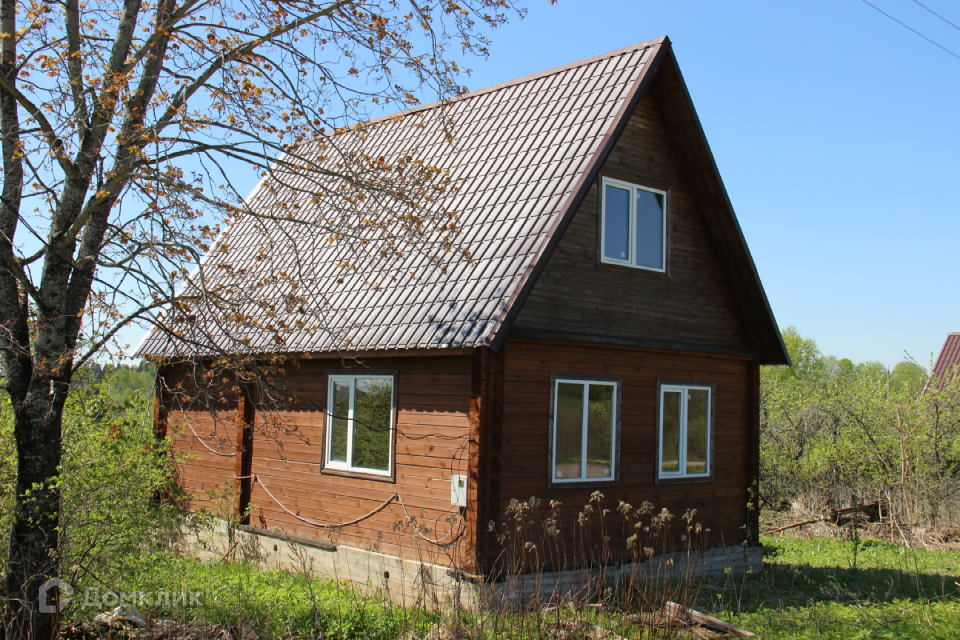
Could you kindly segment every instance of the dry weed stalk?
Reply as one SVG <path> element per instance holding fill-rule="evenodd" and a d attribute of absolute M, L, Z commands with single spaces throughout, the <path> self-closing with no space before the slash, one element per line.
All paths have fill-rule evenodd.
<path fill-rule="evenodd" d="M 698 597 L 706 535 L 710 532 L 695 521 L 697 510 L 689 509 L 678 522 L 671 512 L 644 501 L 638 508 L 621 500 L 615 509 L 603 506 L 604 495 L 597 490 L 574 518 L 564 518 L 563 504 L 552 499 L 547 510 L 541 511 L 541 499 L 511 500 L 499 525 L 491 521 L 488 528 L 501 549 L 493 571 L 488 578 L 486 600 L 491 627 L 501 632 L 529 632 L 538 637 L 560 637 L 578 625 L 593 624 L 599 616 L 609 615 L 606 630 L 611 634 L 636 624 L 642 629 L 629 632 L 630 637 L 674 637 L 680 630 L 662 610 L 668 601 L 692 605 Z"/>

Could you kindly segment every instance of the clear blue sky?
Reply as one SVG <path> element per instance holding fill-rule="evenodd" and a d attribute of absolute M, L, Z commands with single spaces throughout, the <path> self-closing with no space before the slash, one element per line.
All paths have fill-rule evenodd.
<path fill-rule="evenodd" d="M 664 35 L 670 37 L 780 327 L 795 325 L 803 334 L 815 338 L 823 352 L 856 361 L 877 360 L 892 366 L 901 360 L 905 349 L 925 366 L 938 351 L 948 331 L 960 331 L 960 288 L 953 277 L 960 254 L 960 130 L 960 61 L 859 0 L 795 1 L 672 0 L 668 2 L 593 0 L 528 0 L 529 17 L 488 34 L 494 39 L 489 59 L 467 61 L 474 70 L 467 86 L 477 89 Z M 960 31 L 936 18 L 912 0 L 870 0 L 875 5 L 960 55 Z M 927 6 L 960 26 L 960 3 L 948 0 L 921 0 Z M 132 345 L 143 332 L 133 327 L 127 335 Z"/>
<path fill-rule="evenodd" d="M 802 333 L 816 339 L 823 352 L 856 361 L 877 360 L 892 366 L 908 351 L 924 365 L 938 352 L 948 331 L 960 331 L 960 285 L 957 278 L 960 239 L 960 61 L 858 0 L 796 1 L 673 0 L 669 2 L 618 1 L 533 0 L 526 19 L 494 32 L 490 59 L 473 63 L 472 90 L 664 35 L 669 35 L 780 327 L 795 325 Z M 911 0 L 870 0 L 875 5 L 960 55 L 960 31 L 936 18 Z M 923 0 L 923 4 L 960 26 L 960 3 L 946 0 Z"/>

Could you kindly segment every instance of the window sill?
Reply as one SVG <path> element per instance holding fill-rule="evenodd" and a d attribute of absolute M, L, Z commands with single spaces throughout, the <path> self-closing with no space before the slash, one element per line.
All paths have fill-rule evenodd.
<path fill-rule="evenodd" d="M 337 476 L 391 483 L 396 483 L 395 471 L 388 474 L 381 474 L 373 472 L 366 472 L 355 470 L 343 469 L 332 467 L 323 467 L 320 471 L 321 475 Z"/>
<path fill-rule="evenodd" d="M 632 269 L 638 269 L 658 273 L 665 273 L 667 269 L 660 268 L 656 268 L 634 264 L 626 261 L 615 261 L 601 258 L 600 263 L 601 265 L 621 267 Z"/>
<path fill-rule="evenodd" d="M 615 487 L 619 486 L 619 477 L 592 480 L 580 480 L 565 482 L 558 482 L 552 479 L 548 479 L 547 489 L 551 490 L 564 489 L 577 489 L 592 488 Z"/>
<path fill-rule="evenodd" d="M 669 277 L 666 269 L 657 269 L 636 265 L 630 263 L 606 261 L 601 259 L 596 266 L 602 269 L 607 269 L 619 271 L 631 271 L 629 272 L 641 271 L 656 275 L 661 275 L 665 277 Z"/>
<path fill-rule="evenodd" d="M 667 476 L 665 477 L 657 476 L 655 480 L 655 484 L 672 484 L 695 483 L 708 483 L 713 482 L 714 478 L 712 473 L 708 475 L 682 476 Z"/>

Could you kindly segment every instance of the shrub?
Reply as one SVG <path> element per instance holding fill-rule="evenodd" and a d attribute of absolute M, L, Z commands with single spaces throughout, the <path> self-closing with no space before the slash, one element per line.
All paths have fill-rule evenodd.
<path fill-rule="evenodd" d="M 181 513 L 170 501 L 160 499 L 172 486 L 172 469 L 162 444 L 155 440 L 152 425 L 152 390 L 150 386 L 132 387 L 115 376 L 131 373 L 121 369 L 108 371 L 101 379 L 89 372 L 80 372 L 65 409 L 63 428 L 63 454 L 58 483 L 61 493 L 61 547 L 58 551 L 62 578 L 77 587 L 89 584 L 101 587 L 119 582 L 149 559 L 152 551 L 164 548 L 180 525 Z M 16 489 L 16 456 L 13 438 L 13 416 L 8 397 L 4 393 L 0 406 L 0 523 L 4 537 L 9 534 Z M 142 383 L 142 373 L 136 377 Z"/>
<path fill-rule="evenodd" d="M 763 367 L 761 375 L 761 496 L 766 507 L 780 508 L 789 503 L 803 502 L 810 508 L 880 501 L 885 515 L 905 524 L 938 523 L 947 511 L 955 511 L 960 492 L 960 375 L 946 382 L 931 380 L 924 394 L 925 371 L 914 363 L 897 367 L 892 375 L 880 363 L 856 363 L 821 355 L 814 342 L 789 329 L 783 335 L 795 363 L 793 367 Z"/>

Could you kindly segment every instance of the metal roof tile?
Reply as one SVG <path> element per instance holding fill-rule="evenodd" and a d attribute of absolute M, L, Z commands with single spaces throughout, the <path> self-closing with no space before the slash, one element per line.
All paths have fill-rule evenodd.
<path fill-rule="evenodd" d="M 960 365 L 960 332 L 951 332 L 947 336 L 933 368 L 931 375 L 932 378 L 942 383 L 952 376 Z"/>
<path fill-rule="evenodd" d="M 470 94 L 447 105 L 428 105 L 395 118 L 372 121 L 364 137 L 350 131 L 302 147 L 303 160 L 336 170 L 339 155 L 362 151 L 376 157 L 394 158 L 405 153 L 446 169 L 459 186 L 434 202 L 438 211 L 457 211 L 462 226 L 455 244 L 471 250 L 473 260 L 448 260 L 446 273 L 428 257 L 412 249 L 404 257 L 385 261 L 377 256 L 376 243 L 363 246 L 328 244 L 326 233 L 305 222 L 331 219 L 348 220 L 359 213 L 318 174 L 278 173 L 247 199 L 256 215 L 242 216 L 225 235 L 231 253 L 210 252 L 204 269 L 235 285 L 237 296 L 256 291 L 255 282 L 269 272 L 286 271 L 299 283 L 298 292 L 311 299 L 312 320 L 280 304 L 275 323 L 318 322 L 320 329 L 292 331 L 280 350 L 302 351 L 351 350 L 429 346 L 478 346 L 489 342 L 500 315 L 540 252 L 548 230 L 610 128 L 629 89 L 636 83 L 651 44 L 645 44 Z M 209 334 L 197 338 L 211 349 L 278 351 L 270 332 L 216 326 L 211 317 L 201 324 Z M 184 345 L 156 331 L 141 344 L 138 355 L 172 355 L 205 350 L 201 345 Z M 293 290 L 289 282 L 266 285 L 264 294 L 278 304 Z M 256 218 L 276 212 L 283 202 L 295 218 L 294 222 Z M 441 116 L 454 119 L 455 140 L 447 143 Z M 229 263 L 250 269 L 244 277 L 230 276 L 221 268 Z M 348 257 L 359 263 L 361 273 L 347 271 L 339 264 Z M 262 314 L 252 297 L 243 308 Z M 362 214 L 378 211 L 376 200 Z M 266 257 L 255 257 L 265 249 L 271 249 Z M 249 338 L 249 348 L 237 341 Z"/>

